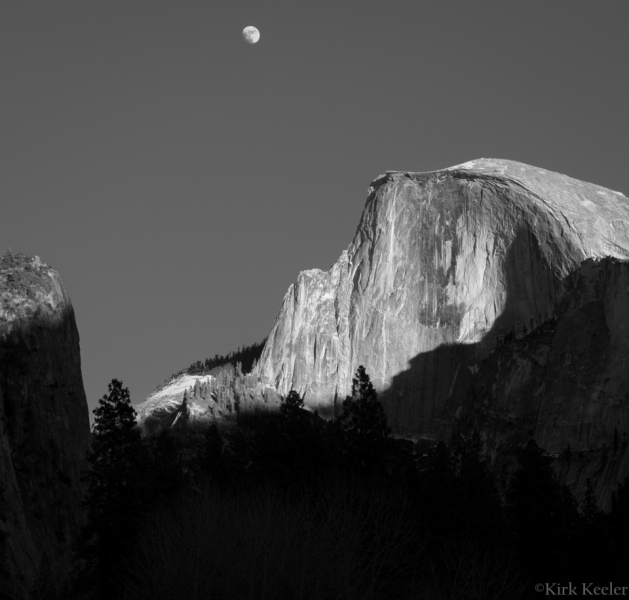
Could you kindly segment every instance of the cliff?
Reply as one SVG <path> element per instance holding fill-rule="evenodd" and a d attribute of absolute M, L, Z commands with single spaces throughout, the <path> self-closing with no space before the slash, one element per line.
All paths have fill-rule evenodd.
<path fill-rule="evenodd" d="M 629 262 L 606 257 L 600 260 L 588 259 L 564 281 L 566 291 L 552 318 L 531 332 L 496 349 L 481 367 L 473 383 L 462 420 L 481 428 L 492 459 L 498 467 L 505 466 L 505 452 L 522 444 L 533 434 L 538 444 L 555 458 L 554 465 L 561 476 L 579 496 L 584 495 L 587 478 L 593 481 L 599 503 L 607 509 L 611 507 L 611 495 L 616 483 L 629 474 L 629 378 L 627 371 L 629 352 Z"/>
<path fill-rule="evenodd" d="M 531 166 L 504 160 L 482 159 L 440 171 L 425 173 L 389 172 L 373 181 L 355 238 L 330 271 L 303 271 L 288 291 L 260 359 L 256 373 L 283 396 L 293 389 L 304 395 L 306 405 L 331 415 L 351 389 L 351 378 L 359 365 L 364 365 L 382 399 L 391 425 L 399 436 L 440 439 L 472 420 L 484 428 L 488 445 L 496 448 L 507 439 L 495 432 L 511 427 L 519 430 L 514 440 L 533 434 L 542 447 L 585 454 L 601 443 L 618 447 L 626 437 L 629 409 L 624 359 L 629 347 L 626 325 L 627 297 L 623 282 L 629 258 L 629 201 L 620 193 Z M 597 480 L 599 499 L 607 504 L 611 482 L 629 473 L 629 466 L 618 449 L 613 467 Z M 518 342 L 554 328 L 552 341 L 546 350 L 530 345 L 528 358 L 513 358 Z M 581 479 L 595 468 L 564 467 L 564 477 Z M 596 348 L 575 333 L 584 328 L 596 337 Z M 546 351 L 550 366 L 532 367 Z M 555 366 L 568 359 L 569 371 Z"/>
<path fill-rule="evenodd" d="M 81 374 L 79 338 L 71 302 L 58 273 L 35 258 L 6 254 L 0 261 L 0 563 L 0 587 L 18 595 L 31 586 L 37 577 L 63 577 L 63 560 L 86 518 L 81 505 L 82 494 L 81 471 L 87 467 L 86 458 L 90 437 L 88 410 Z"/>

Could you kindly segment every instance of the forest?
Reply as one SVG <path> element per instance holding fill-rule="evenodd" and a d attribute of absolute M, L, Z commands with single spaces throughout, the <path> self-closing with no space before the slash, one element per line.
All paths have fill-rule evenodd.
<path fill-rule="evenodd" d="M 233 366 L 239 364 L 241 369 L 244 373 L 250 373 L 256 365 L 260 357 L 267 338 L 264 338 L 261 342 L 252 344 L 249 346 L 238 347 L 237 351 L 231 351 L 224 355 L 220 355 L 216 354 L 213 358 L 207 358 L 203 361 L 199 360 L 194 362 L 188 367 L 175 372 L 154 390 L 154 393 L 162 389 L 172 381 L 184 373 L 204 375 L 225 366 L 229 365 Z"/>
<path fill-rule="evenodd" d="M 109 600 L 214 599 L 446 599 L 512 600 L 540 596 L 535 586 L 545 582 L 553 593 L 574 582 L 629 587 L 629 481 L 618 487 L 610 514 L 598 510 L 591 484 L 583 502 L 579 506 L 568 488 L 557 481 L 548 456 L 532 439 L 518 450 L 517 466 L 506 482 L 493 473 L 484 457 L 478 432 L 456 432 L 447 443 L 416 442 L 394 438 L 367 372 L 360 366 L 338 418 L 327 421 L 305 409 L 300 395 L 292 390 L 274 413 L 240 405 L 236 427 L 221 429 L 218 423 L 202 430 L 170 431 L 142 438 L 137 428 L 128 390 L 115 378 L 95 411 L 90 468 L 86 473 L 88 522 L 73 555 L 73 574 L 63 587 L 44 597 Z M 233 391 L 249 377 L 240 368 L 222 375 L 220 386 Z"/>

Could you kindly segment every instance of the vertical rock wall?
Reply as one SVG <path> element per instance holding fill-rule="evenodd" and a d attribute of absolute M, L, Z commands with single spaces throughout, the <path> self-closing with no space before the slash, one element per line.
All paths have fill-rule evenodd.
<path fill-rule="evenodd" d="M 462 415 L 483 431 L 486 446 L 500 469 L 506 450 L 515 449 L 534 435 L 539 445 L 555 457 L 555 468 L 578 495 L 585 493 L 586 479 L 592 479 L 602 508 L 610 509 L 614 485 L 629 473 L 629 262 L 610 258 L 584 261 L 580 268 L 565 280 L 566 292 L 552 319 L 523 337 L 496 349 L 483 365 L 473 383 L 473 395 Z"/>
<path fill-rule="evenodd" d="M 363 363 L 378 391 L 384 395 L 386 411 L 396 432 L 407 435 L 439 435 L 463 405 L 473 376 L 488 353 L 507 336 L 528 332 L 549 318 L 564 295 L 566 277 L 590 256 L 629 256 L 629 207 L 623 195 L 551 172 L 509 161 L 481 160 L 433 173 L 388 173 L 373 182 L 354 241 L 328 272 L 313 270 L 302 272 L 288 292 L 259 362 L 258 372 L 283 395 L 294 389 L 305 395 L 306 404 L 323 410 L 349 393 L 354 372 Z"/>
<path fill-rule="evenodd" d="M 84 523 L 85 517 L 81 502 L 82 496 L 81 471 L 87 467 L 86 458 L 90 437 L 88 409 L 82 380 L 78 332 L 70 300 L 58 274 L 35 258 L 5 255 L 0 261 L 0 485 L 0 556 L 3 563 L 4 585 L 30 585 L 37 574 L 49 568 L 49 577 L 63 576 L 63 558 Z"/>
<path fill-rule="evenodd" d="M 316 269 L 300 273 L 297 283 L 291 286 L 284 298 L 281 314 L 269 336 L 259 363 L 258 372 L 282 394 L 287 394 L 290 389 L 297 389 L 303 394 L 308 405 L 321 410 L 325 413 L 333 410 L 335 399 L 346 394 L 347 380 L 351 381 L 351 357 L 349 312 L 351 288 L 351 268 L 347 252 L 343 252 L 336 264 L 326 273 Z"/>

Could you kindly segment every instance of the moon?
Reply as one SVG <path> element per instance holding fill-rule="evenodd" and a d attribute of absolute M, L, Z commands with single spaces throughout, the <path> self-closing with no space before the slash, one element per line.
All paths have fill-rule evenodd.
<path fill-rule="evenodd" d="M 248 26 L 244 28 L 242 33 L 243 37 L 247 43 L 252 44 L 257 43 L 260 38 L 260 32 L 256 27 L 252 26 Z"/>

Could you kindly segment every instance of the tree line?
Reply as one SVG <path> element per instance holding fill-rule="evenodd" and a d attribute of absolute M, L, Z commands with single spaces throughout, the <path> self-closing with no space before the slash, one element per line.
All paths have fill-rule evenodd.
<path fill-rule="evenodd" d="M 492 473 L 483 455 L 480 437 L 475 431 L 455 433 L 447 443 L 415 442 L 394 438 L 367 372 L 360 366 L 339 418 L 327 422 L 304 408 L 303 399 L 293 390 L 282 400 L 279 411 L 241 411 L 236 428 L 224 429 L 216 423 L 202 431 L 165 432 L 141 438 L 127 389 L 114 379 L 96 411 L 89 471 L 86 475 L 88 524 L 76 550 L 75 574 L 61 597 L 136 600 L 179 598 L 407 599 L 416 598 L 470 598 L 507 600 L 540 596 L 534 584 L 600 583 L 629 586 L 629 481 L 617 487 L 611 512 L 606 515 L 597 508 L 591 483 L 580 507 L 566 486 L 558 483 L 549 458 L 532 439 L 518 451 L 516 468 L 505 485 Z"/>
<path fill-rule="evenodd" d="M 158 391 L 183 374 L 206 374 L 216 368 L 230 364 L 235 365 L 239 362 L 244 373 L 250 373 L 256 365 L 260 357 L 267 339 L 265 337 L 261 342 L 252 344 L 248 346 L 238 347 L 237 351 L 231 351 L 224 355 L 215 354 L 214 358 L 207 358 L 203 361 L 199 360 L 191 363 L 188 367 L 174 373 L 154 390 Z"/>

